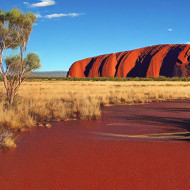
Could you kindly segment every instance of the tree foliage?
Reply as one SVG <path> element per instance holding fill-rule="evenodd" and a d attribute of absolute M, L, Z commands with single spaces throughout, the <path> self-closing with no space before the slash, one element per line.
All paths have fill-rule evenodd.
<path fill-rule="evenodd" d="M 0 72 L 3 78 L 5 88 L 7 92 L 7 98 L 10 104 L 13 102 L 14 96 L 18 90 L 21 84 L 30 73 L 36 69 L 40 68 L 40 60 L 37 54 L 33 53 L 29 53 L 24 59 L 24 54 L 26 50 L 30 35 L 32 31 L 33 25 L 37 20 L 36 16 L 32 12 L 28 12 L 24 14 L 18 9 L 13 9 L 8 12 L 3 12 L 5 11 L 0 10 Z M 14 49 L 19 47 L 20 52 L 19 55 L 15 55 L 7 57 L 4 61 L 5 61 L 5 66 L 3 66 L 3 54 L 5 50 L 10 48 Z"/>

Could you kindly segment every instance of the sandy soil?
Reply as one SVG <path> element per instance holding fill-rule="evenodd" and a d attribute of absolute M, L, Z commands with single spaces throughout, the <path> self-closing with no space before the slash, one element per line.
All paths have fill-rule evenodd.
<path fill-rule="evenodd" d="M 0 190 L 103 190 L 167 190 L 189 190 L 190 184 L 190 141 L 188 141 L 190 127 L 190 101 L 174 101 L 176 102 L 156 103 L 134 106 L 121 106 L 107 107 L 103 109 L 101 118 L 96 121 L 70 121 L 53 123 L 53 128 L 49 129 L 39 128 L 30 133 L 23 134 L 18 140 L 18 148 L 12 151 L 0 152 Z"/>

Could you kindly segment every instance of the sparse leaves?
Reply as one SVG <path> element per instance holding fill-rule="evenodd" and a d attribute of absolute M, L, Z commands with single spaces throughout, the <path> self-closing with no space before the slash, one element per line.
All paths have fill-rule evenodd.
<path fill-rule="evenodd" d="M 26 13 L 26 17 L 29 21 L 30 20 L 31 23 L 35 23 L 37 20 L 36 15 L 33 13 L 29 11 L 29 12 Z"/>
<path fill-rule="evenodd" d="M 26 51 L 29 38 L 32 31 L 33 25 L 36 21 L 36 15 L 31 12 L 24 14 L 18 9 L 13 9 L 8 12 L 3 12 L 5 11 L 0 10 L 0 72 L 3 77 L 4 83 L 7 93 L 7 98 L 9 101 L 9 103 L 12 103 L 15 95 L 24 79 L 30 74 L 30 72 L 40 67 L 40 60 L 37 54 L 33 53 L 29 53 L 24 60 L 24 52 Z M 10 48 L 13 49 L 17 48 L 18 46 L 20 50 L 20 55 L 9 56 L 5 60 L 5 69 L 2 62 L 2 55 L 5 50 Z"/>
<path fill-rule="evenodd" d="M 6 17 L 6 13 L 4 11 L 0 10 L 0 22 L 3 23 Z"/>
<path fill-rule="evenodd" d="M 20 60 L 20 55 L 12 55 L 14 56 L 10 56 L 5 59 L 4 60 L 6 64 L 7 68 L 7 74 L 10 75 L 15 73 L 19 73 L 20 69 L 21 71 L 21 65 L 22 67 Z"/>
<path fill-rule="evenodd" d="M 24 15 L 19 9 L 12 9 L 11 11 L 7 13 L 7 17 L 9 21 L 9 29 L 12 30 L 17 31 L 19 36 L 18 41 L 21 46 L 26 46 L 28 42 L 29 38 L 30 35 L 32 31 L 33 23 L 35 23 L 37 19 L 35 14 L 31 13 L 33 12 L 28 12 Z M 16 39 L 15 40 L 16 42 Z M 26 47 L 25 48 L 26 50 Z"/>
<path fill-rule="evenodd" d="M 30 72 L 37 69 L 41 67 L 40 63 L 40 59 L 38 55 L 34 53 L 31 53 L 27 54 L 27 56 L 25 60 L 26 64 L 26 71 L 29 72 Z"/>

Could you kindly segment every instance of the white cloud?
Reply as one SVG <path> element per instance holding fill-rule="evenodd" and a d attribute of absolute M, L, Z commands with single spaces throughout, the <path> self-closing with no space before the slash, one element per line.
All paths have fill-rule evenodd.
<path fill-rule="evenodd" d="M 55 14 L 47 15 L 45 17 L 50 19 L 54 18 L 65 17 L 68 15 L 66 14 L 61 14 L 63 13 L 59 14 Z"/>
<path fill-rule="evenodd" d="M 42 15 L 38 13 L 36 14 L 35 14 L 37 18 L 41 18 L 42 16 Z"/>
<path fill-rule="evenodd" d="M 41 0 L 41 2 L 39 3 L 32 4 L 31 7 L 45 7 L 55 5 L 55 1 L 51 0 Z"/>
<path fill-rule="evenodd" d="M 170 28 L 169 27 L 168 31 L 171 32 L 174 30 Z"/>
<path fill-rule="evenodd" d="M 70 13 L 67 15 L 71 17 L 75 17 L 80 16 L 85 14 L 83 13 L 84 14 L 81 13 Z"/>
<path fill-rule="evenodd" d="M 30 3 L 28 2 L 23 2 L 23 4 L 28 5 Z"/>
<path fill-rule="evenodd" d="M 41 18 L 42 19 L 43 18 L 50 19 L 64 17 L 77 17 L 82 15 L 86 15 L 83 13 L 64 13 L 56 14 L 58 13 L 47 15 L 44 16 L 39 13 L 37 13 L 35 14 L 37 18 Z"/>
<path fill-rule="evenodd" d="M 184 44 L 190 44 L 190 41 L 188 41 Z"/>
<path fill-rule="evenodd" d="M 49 19 L 63 17 L 77 17 L 85 14 L 83 13 L 69 13 L 67 14 L 63 13 L 59 13 L 61 14 L 56 14 L 46 15 L 45 17 Z"/>

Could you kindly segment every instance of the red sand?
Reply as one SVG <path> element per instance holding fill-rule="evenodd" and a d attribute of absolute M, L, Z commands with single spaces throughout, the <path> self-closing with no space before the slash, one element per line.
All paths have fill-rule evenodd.
<path fill-rule="evenodd" d="M 186 141 L 163 140 L 139 139 L 133 139 L 118 137 L 105 136 L 100 133 L 125 134 L 140 134 L 170 132 L 183 131 L 187 131 L 189 126 L 190 110 L 190 102 L 181 101 L 177 101 L 172 103 L 154 103 L 136 106 L 117 106 L 104 108 L 101 119 L 96 121 L 73 121 L 54 123 L 51 129 L 38 128 L 31 133 L 27 133 L 21 136 L 18 143 L 18 148 L 12 151 L 0 152 L 0 190 L 127 190 L 189 190 L 190 186 L 190 142 Z"/>
<path fill-rule="evenodd" d="M 190 44 L 167 44 L 165 45 L 158 45 L 146 47 L 134 50 L 121 52 L 117 53 L 108 54 L 89 58 L 75 62 L 69 69 L 68 76 L 73 77 L 160 77 L 158 76 L 175 77 L 190 76 L 190 65 L 189 67 L 190 59 Z"/>

